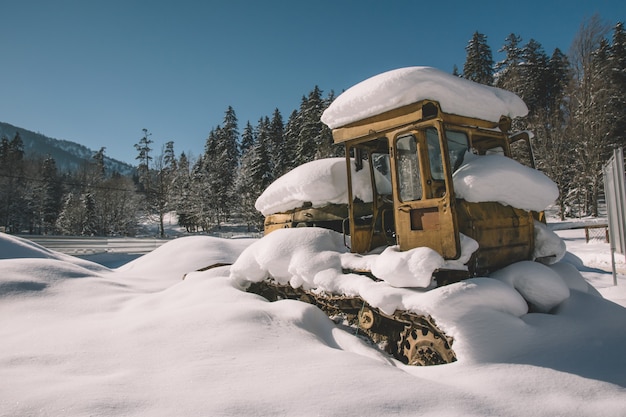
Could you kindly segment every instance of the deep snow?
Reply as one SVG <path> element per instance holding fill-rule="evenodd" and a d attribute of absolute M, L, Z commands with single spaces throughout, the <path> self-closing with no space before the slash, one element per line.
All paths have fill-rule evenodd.
<path fill-rule="evenodd" d="M 612 275 L 607 272 L 608 244 L 596 242 L 584 244 L 581 231 L 559 231 L 570 252 L 564 253 L 563 242 L 548 228 L 537 223 L 538 258 L 554 255 L 550 265 L 527 261 L 514 264 L 487 277 L 478 277 L 440 288 L 431 288 L 430 272 L 444 261 L 423 248 L 401 253 L 392 247 L 376 257 L 351 255 L 343 247 L 343 236 L 315 228 L 277 231 L 260 240 L 215 238 L 204 236 L 178 238 L 141 257 L 115 269 L 48 250 L 22 239 L 0 233 L 0 415 L 5 416 L 175 416 L 259 416 L 274 415 L 297 416 L 556 416 L 626 416 L 626 279 L 620 274 L 618 287 L 611 287 Z M 248 283 L 268 276 L 300 285 L 358 294 L 387 312 L 399 307 L 433 315 L 442 329 L 455 340 L 456 363 L 424 368 L 404 366 L 349 329 L 334 323 L 314 306 L 291 300 L 272 302 L 243 290 Z M 440 100 L 444 111 L 497 120 L 503 113 L 513 117 L 526 114 L 526 106 L 512 93 L 473 84 L 429 68 L 415 67 L 379 75 L 346 91 L 324 112 L 323 120 L 332 127 L 415 101 L 417 95 Z M 473 172 L 462 197 L 520 205 L 531 199 L 543 208 L 553 197 L 549 181 L 538 192 L 539 178 L 525 182 L 503 174 L 493 178 L 479 171 L 478 193 L 472 191 Z M 357 264 L 369 266 L 385 280 L 376 283 L 360 276 L 339 274 L 340 268 Z M 310 195 L 282 202 L 280 191 L 256 207 L 277 204 L 280 211 Z M 345 166 L 342 159 L 341 169 L 325 168 L 317 172 L 339 187 Z M 475 249 L 471 239 L 464 240 L 466 257 Z M 200 271 L 205 265 L 236 262 L 232 265 Z M 485 163 L 509 163 L 502 159 L 487 158 Z M 626 264 L 621 258 L 618 267 L 624 272 Z M 472 156 L 466 156 L 466 167 L 471 165 Z M 455 174 L 455 189 L 462 174 Z M 317 196 L 323 204 L 330 196 Z"/>
<path fill-rule="evenodd" d="M 423 308 L 432 312 L 452 337 L 459 361 L 449 365 L 426 368 L 409 367 L 391 359 L 348 329 L 337 326 L 316 308 L 296 301 L 268 302 L 258 296 L 241 291 L 229 277 L 229 266 L 197 273 L 192 271 L 217 261 L 232 262 L 243 249 L 256 240 L 192 237 L 178 238 L 114 271 L 87 261 L 52 252 L 12 236 L 0 234 L 0 322 L 0 415 L 116 415 L 156 416 L 187 415 L 306 415 L 343 416 L 418 415 L 450 416 L 507 415 L 625 416 L 626 412 L 626 362 L 623 351 L 626 340 L 626 279 L 620 275 L 618 288 L 610 286 L 611 275 L 596 266 L 606 267 L 608 244 L 584 242 L 582 231 L 563 231 L 570 252 L 558 266 L 557 276 L 569 276 L 568 297 L 549 313 L 525 313 L 525 303 L 509 283 L 485 277 L 436 290 Z M 525 275 L 529 280 L 539 279 L 535 269 L 548 267 L 530 262 L 508 276 Z M 586 284 L 590 281 L 608 300 L 597 296 Z M 562 299 L 564 288 L 556 291 Z M 586 281 L 578 279 L 580 270 Z"/>

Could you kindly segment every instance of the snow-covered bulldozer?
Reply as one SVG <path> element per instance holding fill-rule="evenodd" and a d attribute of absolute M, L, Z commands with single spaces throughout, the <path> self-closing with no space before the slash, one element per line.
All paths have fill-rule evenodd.
<path fill-rule="evenodd" d="M 528 111 L 522 100 L 513 93 L 477 84 L 428 67 L 410 67 L 378 75 L 352 87 L 339 96 L 323 114 L 322 121 L 332 129 L 334 142 L 345 146 L 344 177 L 346 196 L 323 198 L 316 183 L 310 199 L 303 197 L 291 199 L 291 204 L 273 204 L 290 192 L 283 189 L 261 197 L 256 206 L 266 215 L 265 232 L 267 236 L 279 229 L 307 226 L 318 226 L 338 231 L 353 254 L 381 253 L 380 247 L 393 247 L 402 252 L 425 248 L 435 251 L 445 262 L 432 271 L 432 283 L 441 286 L 474 276 L 482 276 L 516 262 L 538 258 L 535 243 L 536 224 L 542 210 L 556 198 L 554 184 L 538 172 L 512 160 L 512 147 L 521 148 L 532 159 L 528 132 L 510 133 L 513 118 L 524 116 Z M 377 342 L 384 342 L 386 350 L 406 363 L 428 365 L 455 361 L 451 339 L 440 330 L 431 317 L 409 311 L 381 312 L 359 296 L 330 293 L 312 284 L 296 286 L 280 283 L 270 278 L 251 283 L 248 289 L 271 300 L 291 298 L 313 303 L 332 316 L 341 315 Z M 344 273 L 361 273 L 379 279 L 371 270 L 345 267 Z M 522 191 L 529 187 L 519 181 L 541 186 L 531 198 Z M 333 183 L 342 176 L 327 172 Z M 303 194 L 313 185 L 302 182 Z M 336 164 L 326 169 L 338 169 Z"/>
<path fill-rule="evenodd" d="M 526 105 L 512 93 L 483 86 L 426 67 L 401 70 L 368 80 L 340 96 L 324 115 L 323 120 L 332 128 L 335 144 L 345 144 L 348 199 L 344 204 L 312 205 L 309 201 L 286 212 L 269 214 L 265 220 L 265 233 L 281 228 L 313 225 L 332 228 L 350 236 L 350 249 L 356 253 L 367 253 L 380 246 L 397 245 L 403 251 L 419 247 L 431 247 L 445 259 L 458 259 L 461 255 L 461 235 L 477 240 L 479 246 L 467 264 L 468 271 L 436 271 L 437 282 L 441 285 L 466 277 L 488 273 L 517 261 L 532 259 L 534 247 L 534 219 L 542 214 L 494 201 L 471 202 L 455 194 L 454 174 L 461 166 L 468 151 L 480 155 L 499 154 L 511 158 L 511 143 L 531 154 L 528 132 L 510 135 L 511 119 L 526 114 Z M 364 169 L 371 180 L 371 196 L 362 196 L 358 190 L 364 176 L 354 174 Z M 372 102 L 363 102 L 363 96 L 372 98 Z M 383 106 L 387 99 L 394 101 L 391 105 Z"/>

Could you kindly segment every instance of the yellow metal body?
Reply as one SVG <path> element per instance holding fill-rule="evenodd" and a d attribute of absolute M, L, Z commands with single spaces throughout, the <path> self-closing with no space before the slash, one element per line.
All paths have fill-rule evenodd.
<path fill-rule="evenodd" d="M 447 259 L 458 259 L 461 254 L 460 232 L 478 241 L 479 247 L 468 265 L 471 274 L 486 273 L 517 261 L 531 259 L 534 245 L 534 214 L 497 203 L 470 203 L 455 197 L 452 175 L 459 166 L 466 151 L 470 150 L 479 154 L 499 153 L 511 158 L 509 131 L 512 120 L 503 116 L 498 123 L 442 112 L 436 101 L 424 100 L 394 110 L 334 129 L 333 136 L 335 143 L 345 145 L 349 198 L 348 206 L 335 206 L 329 211 L 304 207 L 287 213 L 270 216 L 266 219 L 266 233 L 281 227 L 295 227 L 299 225 L 333 225 L 334 229 L 350 235 L 351 252 L 364 253 L 382 245 L 399 245 L 401 251 L 419 247 L 430 247 Z M 353 163 L 360 169 L 368 169 L 371 174 L 373 194 L 367 203 L 355 197 L 351 176 Z M 515 135 L 513 140 L 518 141 L 525 135 Z"/>

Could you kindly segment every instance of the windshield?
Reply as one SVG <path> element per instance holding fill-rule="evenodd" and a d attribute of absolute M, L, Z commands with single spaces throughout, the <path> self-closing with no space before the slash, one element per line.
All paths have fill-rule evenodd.
<path fill-rule="evenodd" d="M 460 166 L 462 164 L 465 152 L 469 150 L 469 142 L 466 133 L 458 131 L 446 130 L 446 136 L 448 143 L 448 149 L 450 161 L 450 165 L 453 172 L 457 170 Z"/>

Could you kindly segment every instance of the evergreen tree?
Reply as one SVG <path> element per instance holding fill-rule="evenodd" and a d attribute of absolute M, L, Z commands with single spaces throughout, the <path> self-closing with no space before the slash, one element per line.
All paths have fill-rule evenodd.
<path fill-rule="evenodd" d="M 626 147 L 626 34 L 624 30 L 623 22 L 618 22 L 613 30 L 612 41 L 608 55 L 608 62 L 610 74 L 610 91 L 609 104 L 606 110 L 610 112 L 611 122 L 612 125 L 609 134 L 610 141 L 616 146 Z"/>
<path fill-rule="evenodd" d="M 193 207 L 194 196 L 192 193 L 192 189 L 190 165 L 187 155 L 183 151 L 178 160 L 177 169 L 173 184 L 174 190 L 174 207 L 177 213 L 178 223 L 181 227 L 185 227 L 188 232 L 196 231 L 197 224 L 195 223 L 193 213 Z"/>
<path fill-rule="evenodd" d="M 254 145 L 255 138 L 254 133 L 254 129 L 249 120 L 246 125 L 242 134 L 241 142 L 240 147 L 240 156 L 246 154 L 249 149 Z"/>
<path fill-rule="evenodd" d="M 84 234 L 84 226 L 86 222 L 85 217 L 85 210 L 80 197 L 73 192 L 69 192 L 66 196 L 63 203 L 63 207 L 56 224 L 58 230 L 61 234 L 77 236 Z"/>
<path fill-rule="evenodd" d="M 287 170 L 289 156 L 287 153 L 288 149 L 284 145 L 284 126 L 282 116 L 278 108 L 276 108 L 268 125 L 267 126 L 267 143 L 269 146 L 269 152 L 271 156 L 271 176 L 275 179 L 283 175 Z"/>
<path fill-rule="evenodd" d="M 176 156 L 174 150 L 174 141 L 168 141 L 165 146 L 163 153 L 165 170 L 166 169 L 171 172 L 175 172 L 177 169 L 177 161 Z"/>
<path fill-rule="evenodd" d="M 493 70 L 494 63 L 491 50 L 488 44 L 486 35 L 475 32 L 465 49 L 467 53 L 465 63 L 463 69 L 463 77 L 481 84 L 489 85 L 493 85 Z"/>
<path fill-rule="evenodd" d="M 54 231 L 55 224 L 60 213 L 62 204 L 63 191 L 57 171 L 55 159 L 49 156 L 43 160 L 41 170 L 41 180 L 36 188 L 38 197 L 37 204 L 37 210 L 38 216 L 37 220 L 39 230 L 46 234 Z"/>
<path fill-rule="evenodd" d="M 166 144 L 160 156 L 155 161 L 155 181 L 152 197 L 153 206 L 158 216 L 159 226 L 159 234 L 161 238 L 165 237 L 164 222 L 164 218 L 170 208 L 170 204 L 172 200 L 173 186 L 175 175 L 177 168 L 177 163 L 174 150 L 174 142 L 169 140 Z"/>
<path fill-rule="evenodd" d="M 267 163 L 269 159 L 265 149 L 265 144 L 260 145 L 255 134 L 250 135 L 254 140 L 249 145 L 246 150 L 242 155 L 236 182 L 236 187 L 239 204 L 239 209 L 241 214 L 241 218 L 247 226 L 248 232 L 253 228 L 261 229 L 263 221 L 262 216 L 257 211 L 255 207 L 255 203 L 263 188 L 261 181 L 256 174 L 256 169 L 266 170 L 270 168 L 269 164 L 263 167 L 258 168 L 254 166 L 260 161 L 256 158 L 260 155 L 261 161 Z M 269 169 L 265 174 L 270 174 Z M 264 133 L 262 137 L 268 137 Z M 264 123 L 262 119 L 259 123 Z"/>
<path fill-rule="evenodd" d="M 542 109 L 546 109 L 546 96 L 545 92 L 549 89 L 547 85 L 548 77 L 548 58 L 543 49 L 540 43 L 532 38 L 522 49 L 522 60 L 520 86 L 517 92 L 527 105 L 529 110 L 529 115 L 534 115 Z"/>
<path fill-rule="evenodd" d="M 187 215 L 187 224 L 194 228 L 199 228 L 204 231 L 208 231 L 212 222 L 212 212 L 210 208 L 211 200 L 208 176 L 208 166 L 207 153 L 196 160 L 191 170 L 191 178 L 189 189 L 189 197 L 187 200 L 187 210 L 182 211 Z"/>
<path fill-rule="evenodd" d="M 102 181 L 105 177 L 105 166 L 104 159 L 105 147 L 101 147 L 99 151 L 95 152 L 92 158 L 94 161 L 96 165 L 96 172 Z"/>
<path fill-rule="evenodd" d="M 285 169 L 287 172 L 296 167 L 299 163 L 299 159 L 297 156 L 297 152 L 299 139 L 299 135 L 301 128 L 299 114 L 297 110 L 293 110 L 286 124 L 284 132 L 284 146 L 286 150 L 286 153 L 289 157 Z"/>
<path fill-rule="evenodd" d="M 562 121 L 563 113 L 563 102 L 567 89 L 569 83 L 571 79 L 570 66 L 567 56 L 557 47 L 550 58 L 548 63 L 547 80 L 546 84 L 547 88 L 546 95 L 546 106 L 548 114 L 559 114 Z"/>
<path fill-rule="evenodd" d="M 497 63 L 495 67 L 496 74 L 495 75 L 496 80 L 495 85 L 500 88 L 517 93 L 521 90 L 522 83 L 521 78 L 522 51 L 521 46 L 521 37 L 511 32 L 506 38 L 504 46 L 497 52 L 505 52 L 505 58 Z"/>
<path fill-rule="evenodd" d="M 252 177 L 254 185 L 254 192 L 259 195 L 276 179 L 272 174 L 272 166 L 269 153 L 271 149 L 270 136 L 270 121 L 268 117 L 264 117 L 259 120 L 256 129 L 256 141 L 252 150 L 252 154 L 250 162 L 250 173 Z"/>
<path fill-rule="evenodd" d="M 299 125 L 300 129 L 296 151 L 296 160 L 298 165 L 311 161 L 320 157 L 319 148 L 328 141 L 328 128 L 322 123 L 320 119 L 325 107 L 321 90 L 316 85 L 306 98 L 303 97 L 299 113 Z"/>
<path fill-rule="evenodd" d="M 82 201 L 84 208 L 85 217 L 84 221 L 84 225 L 82 233 L 84 235 L 90 236 L 99 235 L 101 236 L 106 234 L 102 224 L 105 223 L 98 218 L 97 212 L 98 206 L 97 208 L 96 198 L 92 192 L 86 192 L 82 197 Z"/>
<path fill-rule="evenodd" d="M 151 153 L 152 149 L 150 145 L 154 142 L 148 138 L 152 135 L 144 127 L 143 132 L 143 136 L 138 143 L 134 145 L 138 153 L 137 157 L 135 159 L 139 161 L 138 167 L 137 171 L 138 171 L 139 182 L 142 186 L 144 190 L 148 190 L 151 188 L 150 181 L 150 163 L 152 159 Z"/>
<path fill-rule="evenodd" d="M 318 148 L 317 157 L 320 158 L 337 157 L 345 155 L 345 146 L 341 145 L 342 146 L 335 145 L 331 129 L 323 123 L 321 125 L 322 129 L 320 133 L 320 141 L 318 144 Z M 335 98 L 334 91 L 331 90 L 327 97 L 323 101 L 323 105 L 319 115 L 320 119 L 325 110 L 331 105 Z"/>
<path fill-rule="evenodd" d="M 30 209 L 28 199 L 28 192 L 31 187 L 27 187 L 26 181 L 24 178 L 25 169 L 26 165 L 24 159 L 24 148 L 23 141 L 17 131 L 11 141 L 4 135 L 0 140 L 0 224 L 6 232 L 16 233 L 29 225 Z"/>
<path fill-rule="evenodd" d="M 209 204 L 213 213 L 217 227 L 221 229 L 221 224 L 228 219 L 230 215 L 231 203 L 234 197 L 235 176 L 239 162 L 239 136 L 236 116 L 233 108 L 229 106 L 225 114 L 224 121 L 224 126 L 215 128 L 207 141 L 207 151 L 205 155 L 206 159 L 211 163 L 206 165 L 207 170 L 211 201 Z"/>

